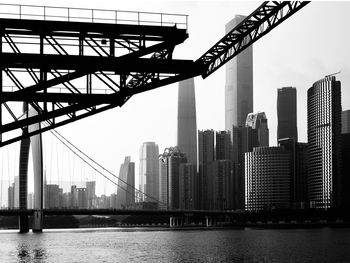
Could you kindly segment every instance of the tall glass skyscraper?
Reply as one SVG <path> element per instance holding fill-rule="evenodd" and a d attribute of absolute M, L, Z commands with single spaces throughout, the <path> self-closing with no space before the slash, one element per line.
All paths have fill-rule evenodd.
<path fill-rule="evenodd" d="M 151 202 L 155 202 L 154 199 L 159 200 L 159 150 L 158 145 L 154 142 L 144 142 L 140 149 L 140 154 L 139 177 L 139 187 L 140 191 L 141 191 L 147 195 L 141 200 Z"/>
<path fill-rule="evenodd" d="M 326 208 L 336 207 L 341 204 L 341 156 L 341 82 L 336 80 L 335 76 L 327 76 L 324 78 L 314 83 L 312 87 L 308 89 L 307 109 L 308 129 L 309 156 L 308 167 L 308 193 L 311 207 Z"/>
<path fill-rule="evenodd" d="M 134 162 L 131 162 L 131 156 L 126 156 L 124 162 L 120 167 L 118 185 L 117 196 L 116 198 L 117 208 L 123 208 L 132 207 L 135 203 L 135 179 L 134 181 L 135 173 L 135 166 Z"/>
<path fill-rule="evenodd" d="M 278 121 L 277 136 L 277 140 L 285 138 L 292 138 L 296 142 L 298 141 L 297 126 L 297 101 L 296 96 L 297 92 L 295 87 L 285 87 L 278 89 L 277 98 L 277 113 Z"/>
<path fill-rule="evenodd" d="M 258 147 L 269 146 L 269 132 L 266 115 L 264 112 L 259 112 L 257 113 L 250 113 L 247 115 L 246 122 L 246 126 L 247 128 L 251 128 L 252 135 L 250 139 L 252 140 L 251 145 L 254 147 Z"/>
<path fill-rule="evenodd" d="M 226 63 L 226 69 L 225 101 L 225 130 L 230 130 L 232 135 L 233 125 L 238 126 L 244 126 L 248 113 L 253 112 L 253 50 L 252 45 Z M 245 19 L 245 16 L 237 15 L 226 25 L 226 33 L 232 30 L 238 24 Z"/>
<path fill-rule="evenodd" d="M 180 82 L 178 92 L 178 114 L 177 137 L 177 146 L 182 152 L 186 154 L 188 162 L 193 164 L 197 168 L 197 144 L 196 111 L 195 94 L 194 83 L 194 79 L 192 78 Z"/>

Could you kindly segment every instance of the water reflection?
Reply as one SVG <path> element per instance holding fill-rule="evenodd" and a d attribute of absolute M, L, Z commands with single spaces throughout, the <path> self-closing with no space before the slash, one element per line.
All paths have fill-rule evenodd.
<path fill-rule="evenodd" d="M 47 253 L 45 249 L 39 248 L 31 248 L 27 245 L 29 244 L 22 243 L 24 244 L 20 244 L 17 249 L 17 258 L 18 258 L 17 262 L 20 263 L 24 263 L 35 262 L 39 263 L 41 262 L 45 262 L 45 259 L 47 259 Z"/>

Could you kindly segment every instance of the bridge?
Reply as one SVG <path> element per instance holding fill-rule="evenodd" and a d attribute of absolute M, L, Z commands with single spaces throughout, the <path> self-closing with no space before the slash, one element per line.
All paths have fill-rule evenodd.
<path fill-rule="evenodd" d="M 293 2 L 264 2 L 196 61 L 185 59 L 174 59 L 173 54 L 174 48 L 188 38 L 187 16 L 183 15 L 66 8 L 3 4 L 0 13 L 0 103 L 0 148 L 20 141 L 19 206 L 20 210 L 2 211 L 3 215 L 15 214 L 20 216 L 20 232 L 28 232 L 28 215 L 34 216 L 33 230 L 41 231 L 43 216 L 52 213 L 79 214 L 106 213 L 124 213 L 123 211 L 55 210 L 45 210 L 43 206 L 43 174 L 42 133 L 49 131 L 55 132 L 56 128 L 110 109 L 123 106 L 133 95 L 140 93 L 196 76 L 207 77 L 230 60 L 305 6 L 308 2 L 291 1 Z M 33 210 L 27 210 L 27 191 L 29 150 L 31 144 L 33 155 L 35 200 Z M 173 211 L 151 212 L 171 215 L 185 213 Z M 209 215 L 216 211 L 187 211 L 186 213 L 205 213 Z M 136 210 L 137 214 L 148 214 L 146 210 Z M 10 118 L 4 120 L 5 112 Z M 222 216 L 230 212 L 221 212 Z M 121 187 L 118 181 L 117 186 Z"/>

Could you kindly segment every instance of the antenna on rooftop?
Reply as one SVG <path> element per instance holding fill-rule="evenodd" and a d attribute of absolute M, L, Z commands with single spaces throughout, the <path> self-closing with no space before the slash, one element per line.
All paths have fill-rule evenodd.
<path fill-rule="evenodd" d="M 340 71 L 333 73 L 325 76 L 325 78 L 327 78 L 338 74 L 342 72 Z"/>

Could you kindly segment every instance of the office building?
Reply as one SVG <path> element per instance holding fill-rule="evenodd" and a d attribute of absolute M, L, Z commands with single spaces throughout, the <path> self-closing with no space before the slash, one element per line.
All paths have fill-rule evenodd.
<path fill-rule="evenodd" d="M 233 209 L 233 204 L 232 200 L 233 192 L 233 182 L 231 170 L 231 162 L 228 160 L 214 160 L 209 166 L 209 172 L 210 176 L 208 179 L 209 183 L 208 184 L 208 209 L 212 210 L 216 210 Z"/>
<path fill-rule="evenodd" d="M 248 136 L 248 140 L 251 139 L 251 145 L 254 147 L 262 147 L 269 146 L 269 132 L 266 115 L 264 112 L 260 112 L 256 113 L 250 113 L 247 115 L 246 122 L 246 127 L 250 127 L 251 129 L 252 135 Z"/>
<path fill-rule="evenodd" d="M 141 195 L 140 201 L 151 202 L 159 199 L 159 150 L 158 145 L 154 142 L 144 142 L 140 149 L 139 177 L 139 183 L 140 181 L 139 190 L 147 195 L 145 196 Z"/>
<path fill-rule="evenodd" d="M 342 121 L 341 119 L 342 123 L 342 129 L 341 133 L 343 134 L 350 133 L 350 110 L 345 110 L 347 111 L 342 111 L 342 117 L 341 115 Z"/>
<path fill-rule="evenodd" d="M 277 135 L 277 140 L 285 138 L 293 138 L 296 143 L 298 141 L 297 122 L 297 92 L 295 87 L 284 87 L 277 90 L 277 116 L 278 120 Z"/>
<path fill-rule="evenodd" d="M 307 160 L 308 144 L 295 142 L 293 138 L 286 138 L 284 139 L 280 139 L 279 142 L 280 147 L 288 152 L 290 157 L 290 189 L 291 207 L 296 208 L 308 208 L 307 185 Z"/>
<path fill-rule="evenodd" d="M 44 208 L 48 208 L 46 209 L 53 208 L 58 208 L 59 206 L 59 186 L 55 184 L 46 184 L 44 193 L 45 193 L 44 198 Z"/>
<path fill-rule="evenodd" d="M 349 192 L 350 186 L 350 132 L 348 133 L 341 134 L 342 138 L 342 188 L 343 202 L 342 206 L 346 209 L 350 209 L 350 190 Z"/>
<path fill-rule="evenodd" d="M 191 163 L 197 167 L 197 141 L 196 110 L 194 79 L 192 78 L 179 82 L 178 97 L 178 112 L 177 135 L 177 146 L 182 152 L 186 154 L 188 162 Z"/>
<path fill-rule="evenodd" d="M 187 209 L 192 210 L 196 207 L 194 207 L 195 203 L 195 184 L 196 172 L 196 168 L 193 164 L 189 163 L 181 163 L 179 169 L 179 208 L 182 209 Z"/>
<path fill-rule="evenodd" d="M 120 168 L 118 179 L 117 200 L 116 199 L 117 207 L 118 208 L 131 208 L 134 206 L 135 202 L 135 166 L 134 162 L 131 162 L 131 156 L 126 156 L 124 162 Z"/>
<path fill-rule="evenodd" d="M 9 186 L 8 189 L 8 207 L 9 209 L 13 209 L 15 208 L 14 195 L 15 191 L 14 190 L 14 184 L 11 185 L 13 186 Z"/>
<path fill-rule="evenodd" d="M 308 145 L 309 149 L 308 158 L 308 196 L 311 208 L 312 207 L 325 209 L 340 206 L 342 201 L 341 190 L 341 185 L 342 181 L 341 174 L 341 82 L 336 80 L 335 76 L 327 76 L 324 78 L 314 83 L 307 93 L 307 109 L 308 131 Z"/>
<path fill-rule="evenodd" d="M 165 149 L 163 154 L 159 157 L 159 167 L 160 175 L 159 179 L 160 207 L 162 209 L 180 209 L 179 186 L 180 165 L 187 162 L 186 156 L 179 148 L 175 147 L 171 147 Z"/>
<path fill-rule="evenodd" d="M 215 159 L 218 160 L 232 160 L 232 149 L 231 136 L 231 132 L 229 131 L 220 131 L 215 133 L 216 137 L 215 142 L 216 142 L 215 147 Z"/>
<path fill-rule="evenodd" d="M 245 153 L 245 209 L 249 211 L 269 210 L 277 208 L 290 208 L 290 159 L 288 151 L 285 150 L 279 147 L 257 147 L 251 152 Z"/>
<path fill-rule="evenodd" d="M 87 207 L 90 208 L 94 208 L 95 206 L 96 194 L 95 196 L 96 181 L 87 181 L 86 183 L 86 187 L 87 203 Z"/>
<path fill-rule="evenodd" d="M 198 144 L 199 162 L 199 166 L 198 187 L 196 208 L 201 209 L 209 209 L 209 198 L 208 193 L 209 189 L 208 189 L 211 179 L 209 171 L 209 166 L 215 159 L 214 136 L 214 130 L 205 130 L 203 131 L 198 131 Z"/>
<path fill-rule="evenodd" d="M 225 130 L 228 130 L 232 131 L 233 126 L 244 126 L 248 113 L 253 112 L 253 46 L 250 46 L 235 57 L 226 63 L 226 73 L 225 96 Z M 226 33 L 230 32 L 238 24 L 245 19 L 245 16 L 237 15 L 226 25 Z"/>

